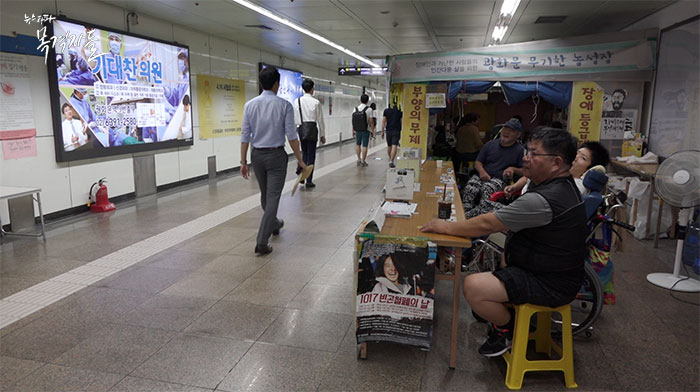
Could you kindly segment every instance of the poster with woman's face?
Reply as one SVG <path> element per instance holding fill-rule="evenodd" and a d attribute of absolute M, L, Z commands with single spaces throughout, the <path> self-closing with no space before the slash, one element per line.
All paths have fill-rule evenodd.
<path fill-rule="evenodd" d="M 381 236 L 371 238 L 359 238 L 358 243 L 358 281 L 356 303 L 356 312 L 358 320 L 357 338 L 358 342 L 382 340 L 414 345 L 429 348 L 432 338 L 432 323 L 435 289 L 435 258 L 436 250 L 425 241 L 412 238 Z"/>

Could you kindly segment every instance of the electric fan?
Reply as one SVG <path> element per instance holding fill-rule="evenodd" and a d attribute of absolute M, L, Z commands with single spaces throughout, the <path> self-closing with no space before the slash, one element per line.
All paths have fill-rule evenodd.
<path fill-rule="evenodd" d="M 647 275 L 647 280 L 655 285 L 676 291 L 691 292 L 700 292 L 700 281 L 680 275 L 685 228 L 687 226 L 695 206 L 700 205 L 700 150 L 688 150 L 675 153 L 662 162 L 655 175 L 655 188 L 660 197 L 669 205 L 680 208 L 678 223 L 681 228 L 676 249 L 673 273 L 652 273 Z"/>

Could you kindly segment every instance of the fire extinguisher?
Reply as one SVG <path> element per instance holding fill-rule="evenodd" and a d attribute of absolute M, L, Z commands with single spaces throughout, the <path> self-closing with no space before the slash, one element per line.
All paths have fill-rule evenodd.
<path fill-rule="evenodd" d="M 106 176 L 97 182 L 92 184 L 89 194 L 89 200 L 87 204 L 91 211 L 96 212 L 105 212 L 115 210 L 115 205 L 109 201 L 108 196 L 108 190 L 105 184 L 106 182 Z"/>

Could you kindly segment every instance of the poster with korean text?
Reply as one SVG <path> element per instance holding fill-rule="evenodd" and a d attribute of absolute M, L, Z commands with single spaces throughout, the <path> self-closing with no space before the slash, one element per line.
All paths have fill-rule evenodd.
<path fill-rule="evenodd" d="M 193 145 L 192 98 L 190 87 L 190 55 L 187 47 L 117 31 L 98 28 L 86 23 L 56 19 L 52 25 L 53 50 L 48 58 L 50 87 L 52 99 L 57 161 L 65 161 L 156 149 Z"/>
<path fill-rule="evenodd" d="M 372 341 L 385 341 L 430 348 L 432 339 L 435 286 L 435 269 L 436 247 L 425 239 L 361 234 L 358 238 L 356 253 L 357 270 L 356 313 L 356 333 L 357 343 Z"/>
<path fill-rule="evenodd" d="M 569 129 L 572 135 L 576 137 L 580 142 L 593 141 L 598 141 L 600 137 L 601 118 L 603 105 L 603 97 L 604 91 L 594 82 L 574 82 L 570 107 L 570 112 Z"/>
<path fill-rule="evenodd" d="M 421 84 L 403 84 L 403 110 L 402 128 L 400 144 L 402 147 L 421 148 L 421 158 L 426 160 L 427 151 L 428 110 L 425 105 L 427 85 Z"/>
<path fill-rule="evenodd" d="M 7 53 L 0 53 L 0 94 L 0 137 L 4 159 L 14 159 L 32 156 L 36 156 L 36 131 L 31 93 L 29 67 L 25 56 Z"/>
<path fill-rule="evenodd" d="M 197 75 L 197 83 L 198 111 L 200 134 L 200 139 L 205 139 L 235 135 L 240 135 L 242 118 L 245 101 L 245 90 L 244 81 L 217 77 L 206 75 Z"/>

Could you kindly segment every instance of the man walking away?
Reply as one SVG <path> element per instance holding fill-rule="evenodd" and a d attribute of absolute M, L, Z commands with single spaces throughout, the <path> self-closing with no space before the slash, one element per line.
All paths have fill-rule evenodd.
<path fill-rule="evenodd" d="M 395 159 L 397 154 L 402 124 L 401 125 L 402 117 L 402 113 L 398 108 L 396 102 L 394 102 L 393 107 L 386 108 L 383 113 L 382 134 L 382 138 L 384 138 L 384 134 L 386 130 L 386 139 L 388 148 L 387 150 L 390 162 L 389 165 L 391 168 L 395 168 Z"/>
<path fill-rule="evenodd" d="M 314 89 L 314 83 L 312 79 L 307 78 L 302 81 L 302 88 L 305 92 L 303 96 L 298 99 L 294 102 L 294 120 L 298 133 L 305 164 L 310 165 L 315 163 L 317 143 L 320 135 L 320 140 L 322 144 L 326 144 L 324 125 L 321 104 L 317 99 L 313 97 Z M 316 186 L 313 182 L 313 171 L 306 180 L 305 184 L 306 188 L 312 188 Z"/>
<path fill-rule="evenodd" d="M 249 178 L 250 172 L 246 159 L 249 144 L 252 144 L 251 159 L 261 193 L 261 205 L 264 211 L 257 237 L 257 243 L 255 247 L 255 253 L 261 255 L 272 253 L 272 248 L 268 243 L 271 234 L 277 235 L 284 224 L 282 220 L 277 218 L 278 207 L 287 171 L 288 157 L 284 147 L 286 136 L 302 170 L 306 168 L 300 149 L 294 125 L 293 107 L 289 102 L 276 96 L 279 87 L 280 77 L 279 71 L 274 67 L 266 67 L 259 73 L 259 81 L 264 90 L 259 96 L 252 99 L 245 104 L 242 122 L 241 145 L 241 173 L 245 180 Z"/>
<path fill-rule="evenodd" d="M 362 94 L 360 100 L 361 100 L 361 104 L 355 108 L 355 110 L 352 115 L 353 134 L 356 140 L 357 167 L 364 167 L 368 166 L 366 159 L 371 130 L 372 137 L 374 138 L 375 128 L 371 127 L 370 119 L 373 115 L 373 111 L 367 104 L 369 100 L 369 96 L 365 94 Z"/>

